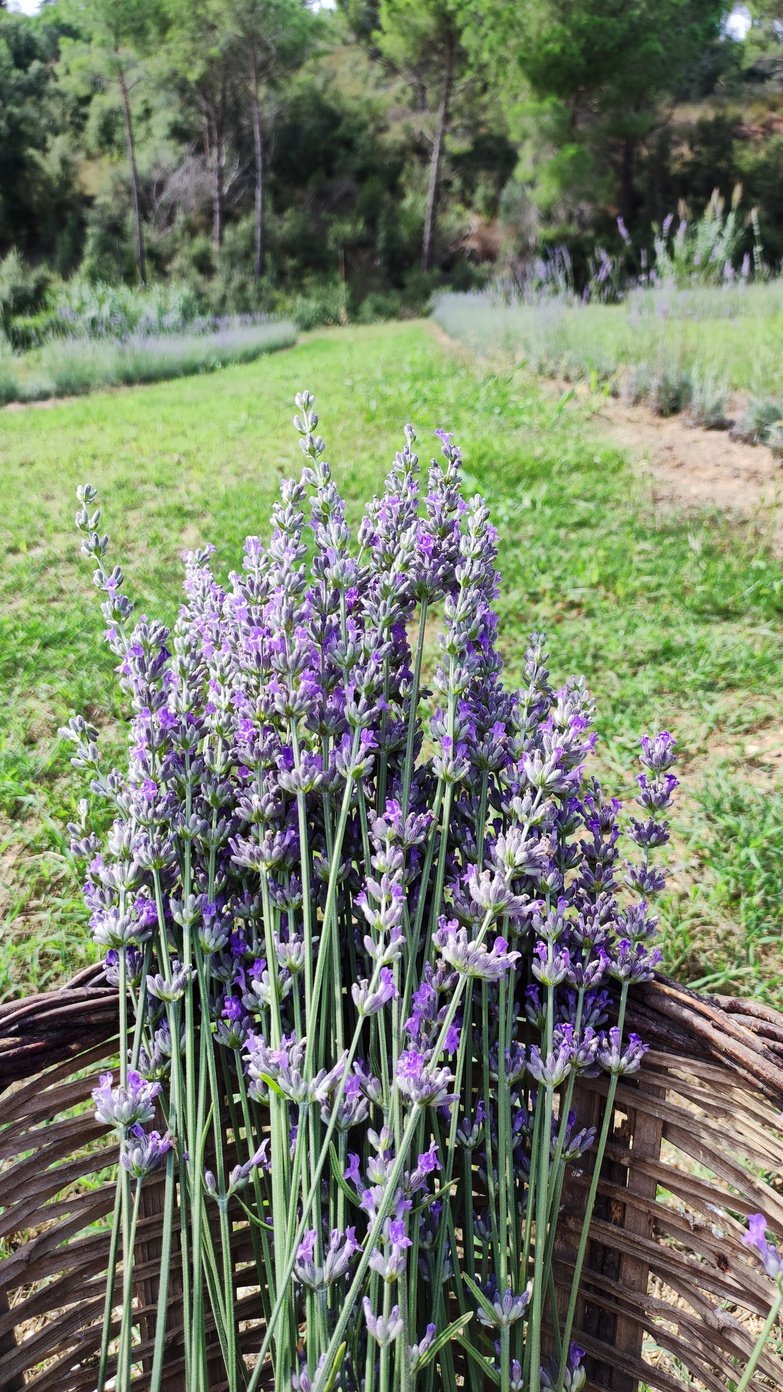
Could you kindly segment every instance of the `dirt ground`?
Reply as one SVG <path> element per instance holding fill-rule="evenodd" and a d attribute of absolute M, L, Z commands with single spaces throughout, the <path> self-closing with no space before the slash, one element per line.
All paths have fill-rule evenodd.
<path fill-rule="evenodd" d="M 778 554 L 783 555 L 783 466 L 766 446 L 754 446 L 732 439 L 726 431 L 710 431 L 691 426 L 684 415 L 662 418 L 646 407 L 607 397 L 597 406 L 593 418 L 597 431 L 627 449 L 651 488 L 656 504 L 682 507 L 713 507 L 754 522 Z"/>

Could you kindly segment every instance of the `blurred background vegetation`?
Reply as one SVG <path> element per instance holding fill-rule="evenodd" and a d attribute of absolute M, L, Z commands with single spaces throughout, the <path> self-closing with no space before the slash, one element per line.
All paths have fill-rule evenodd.
<path fill-rule="evenodd" d="M 734 9 L 719 0 L 340 0 L 334 9 L 293 0 L 46 0 L 33 15 L 14 10 L 15 0 L 0 0 L 0 321 L 13 348 L 27 349 L 43 337 L 66 280 L 88 285 L 169 282 L 188 289 L 199 314 L 284 313 L 304 328 L 347 319 L 364 321 L 421 311 L 436 288 L 471 289 L 497 273 L 518 275 L 532 258 L 554 247 L 567 249 L 578 288 L 599 245 L 620 257 L 625 249 L 618 219 L 640 246 L 678 205 L 699 213 L 716 187 L 727 201 L 740 182 L 748 221 L 736 254 L 752 249 L 751 208 L 768 266 L 783 260 L 783 5 L 780 0 Z"/>

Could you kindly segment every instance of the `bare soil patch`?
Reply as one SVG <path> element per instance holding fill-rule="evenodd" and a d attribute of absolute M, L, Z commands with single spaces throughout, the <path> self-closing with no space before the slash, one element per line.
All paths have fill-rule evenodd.
<path fill-rule="evenodd" d="M 649 482 L 655 502 L 686 509 L 712 507 L 756 523 L 777 553 L 783 555 L 783 467 L 768 448 L 735 440 L 726 432 L 705 430 L 689 424 L 685 416 L 659 417 L 643 404 L 633 405 L 620 399 L 606 398 L 593 417 L 601 432 L 629 451 L 643 477 Z"/>
<path fill-rule="evenodd" d="M 582 405 L 590 404 L 592 418 L 601 434 L 627 450 L 639 472 L 650 488 L 654 505 L 681 511 L 712 508 L 753 524 L 777 554 L 783 556 L 783 465 L 767 447 L 734 440 L 727 431 L 707 430 L 691 424 L 686 413 L 663 418 L 642 403 L 635 405 L 619 397 L 603 396 L 598 405 L 587 382 L 575 383 L 556 379 L 537 378 L 542 390 L 575 397 Z M 431 321 L 431 331 L 439 343 L 466 359 L 468 350 Z M 741 414 L 742 401 L 730 402 L 734 416 Z M 487 354 L 486 361 L 499 361 L 498 357 Z"/>

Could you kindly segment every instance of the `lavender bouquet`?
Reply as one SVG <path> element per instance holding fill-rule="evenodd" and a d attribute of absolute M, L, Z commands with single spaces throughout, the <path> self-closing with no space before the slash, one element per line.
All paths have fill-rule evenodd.
<path fill-rule="evenodd" d="M 103 770 L 94 727 L 76 717 L 67 730 L 97 798 L 109 804 L 114 820 L 103 843 L 86 828 L 86 803 L 70 832 L 88 866 L 85 892 L 94 936 L 120 993 L 120 1079 L 105 1074 L 94 1093 L 99 1118 L 118 1133 L 121 1156 L 98 1388 L 129 1389 L 137 1362 L 133 1271 L 141 1189 L 151 1171 L 164 1170 L 164 1223 L 151 1392 L 164 1386 L 171 1263 L 181 1261 L 186 1387 L 208 1392 L 208 1325 L 214 1326 L 230 1392 L 273 1386 L 280 1392 L 404 1392 L 496 1386 L 503 1392 L 579 1392 L 586 1374 L 572 1335 L 587 1242 L 618 1079 L 638 1069 L 646 1046 L 625 1028 L 627 994 L 660 960 L 649 903 L 665 882 L 651 855 L 666 842 L 675 744 L 668 733 L 642 739 L 636 813 L 626 826 L 635 857 L 620 861 L 620 806 L 591 773 L 593 703 L 582 678 L 551 689 L 543 636 L 531 636 L 520 689 L 506 689 L 496 643 L 497 541 L 482 498 L 462 498 L 459 450 L 444 432 L 424 488 L 412 429 L 353 538 L 325 456 L 312 396 L 302 392 L 295 421 L 306 462 L 300 481 L 284 483 L 268 546 L 249 536 L 241 569 L 225 588 L 213 577 L 209 548 L 185 556 L 185 598 L 173 631 L 133 611 L 119 566 L 110 570 L 93 488 L 81 488 L 78 519 L 132 716 L 127 770 Z M 565 1314 L 555 1301 L 554 1254 L 566 1174 L 592 1165 Z M 608 1095 L 599 1134 L 579 1127 L 574 1102 L 580 1076 L 607 1075 Z M 249 1236 L 254 1268 L 236 1275 L 231 1245 L 240 1226 Z M 251 1320 L 238 1314 L 237 1287 L 253 1291 Z M 123 1307 L 118 1348 L 110 1337 L 115 1301 Z M 114 1266 L 121 1253 L 122 1293 L 114 1292 Z"/>

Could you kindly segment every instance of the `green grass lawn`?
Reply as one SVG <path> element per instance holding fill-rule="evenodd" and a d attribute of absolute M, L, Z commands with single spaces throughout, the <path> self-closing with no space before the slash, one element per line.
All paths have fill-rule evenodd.
<path fill-rule="evenodd" d="M 675 729 L 684 746 L 686 795 L 676 812 L 676 886 L 666 905 L 668 962 L 683 979 L 709 979 L 737 990 L 779 993 L 783 979 L 778 943 L 783 917 L 776 881 L 783 858 L 783 790 L 752 749 L 770 744 L 781 729 L 779 698 L 783 673 L 783 570 L 751 533 L 711 515 L 680 519 L 659 514 L 615 447 L 599 445 L 573 411 L 544 396 L 524 372 L 474 361 L 439 344 L 428 324 L 412 323 L 319 333 L 285 353 L 211 375 L 89 397 L 52 407 L 0 413 L 0 477 L 2 481 L 0 604 L 0 887 L 4 922 L 0 958 L 0 993 L 45 986 L 90 958 L 91 951 L 77 885 L 65 852 L 64 825 L 83 790 L 55 731 L 75 709 L 104 726 L 106 743 L 119 747 L 118 702 L 95 593 L 72 526 L 75 485 L 87 479 L 99 487 L 114 560 L 122 561 L 139 608 L 170 620 L 176 612 L 182 548 L 212 540 L 225 573 L 239 563 L 244 534 L 265 531 L 279 479 L 298 469 L 301 458 L 290 421 L 296 389 L 315 391 L 330 460 L 353 511 L 380 486 L 407 419 L 415 422 L 425 460 L 435 427 L 452 429 L 463 446 L 469 483 L 488 495 L 501 536 L 502 630 L 509 673 L 518 674 L 527 630 L 548 629 L 554 677 L 584 670 L 598 699 L 603 767 L 626 788 L 639 733 L 655 726 Z"/>

